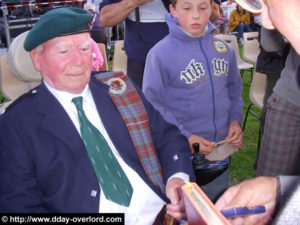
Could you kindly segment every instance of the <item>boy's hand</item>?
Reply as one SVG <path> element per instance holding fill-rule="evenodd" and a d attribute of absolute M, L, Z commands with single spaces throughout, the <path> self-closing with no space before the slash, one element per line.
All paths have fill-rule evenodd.
<path fill-rule="evenodd" d="M 188 140 L 189 140 L 189 142 L 192 153 L 194 153 L 194 150 L 192 144 L 195 143 L 199 143 L 200 152 L 202 152 L 204 154 L 209 154 L 212 150 L 213 148 L 208 146 L 213 146 L 217 143 L 210 141 L 209 141 L 199 136 L 195 135 L 191 135 Z"/>
<path fill-rule="evenodd" d="M 230 124 L 227 137 L 226 138 L 227 142 L 233 147 L 236 148 L 241 149 L 243 144 L 243 136 L 244 134 L 241 127 L 239 122 L 237 121 L 232 121 Z"/>

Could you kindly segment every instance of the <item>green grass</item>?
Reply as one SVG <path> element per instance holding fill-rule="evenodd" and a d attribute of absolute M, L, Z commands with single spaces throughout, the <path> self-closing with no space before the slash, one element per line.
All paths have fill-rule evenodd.
<path fill-rule="evenodd" d="M 246 179 L 252 178 L 256 176 L 256 172 L 253 168 L 253 164 L 256 158 L 257 154 L 257 148 L 259 125 L 259 120 L 250 114 L 249 113 L 244 133 L 244 143 L 242 149 L 236 153 L 231 156 L 230 169 L 230 185 L 236 184 Z M 251 102 L 249 98 L 249 94 L 251 82 L 250 72 L 246 71 L 242 77 L 243 87 L 242 96 L 244 101 L 243 112 L 245 117 L 245 115 L 248 107 Z M 252 110 L 259 115 L 261 110 L 253 105 Z M 243 46 L 239 45 L 240 54 L 241 56 L 242 47 Z"/>
<path fill-rule="evenodd" d="M 256 176 L 255 171 L 253 168 L 253 164 L 255 160 L 257 153 L 258 132 L 259 128 L 259 120 L 250 114 L 249 113 L 244 133 L 244 144 L 241 150 L 231 156 L 230 171 L 230 185 L 232 185 Z M 245 72 L 242 79 L 243 83 L 243 89 L 242 96 L 244 101 L 243 112 L 245 116 L 249 103 L 250 105 L 249 92 L 251 83 L 251 79 L 250 72 Z M 260 114 L 260 109 L 254 106 L 252 108 L 256 113 Z"/>

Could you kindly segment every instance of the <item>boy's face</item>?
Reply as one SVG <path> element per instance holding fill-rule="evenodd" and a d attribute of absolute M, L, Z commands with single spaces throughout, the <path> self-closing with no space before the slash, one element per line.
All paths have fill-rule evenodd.
<path fill-rule="evenodd" d="M 210 0 L 178 0 L 175 9 L 171 4 L 170 6 L 170 10 L 173 17 L 178 19 L 179 23 L 179 24 L 185 31 L 194 36 L 199 37 L 201 36 L 208 22 L 210 14 L 212 9 Z"/>

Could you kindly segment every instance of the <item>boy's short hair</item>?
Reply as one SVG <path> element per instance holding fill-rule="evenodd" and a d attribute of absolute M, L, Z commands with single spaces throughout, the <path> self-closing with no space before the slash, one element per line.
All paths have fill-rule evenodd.
<path fill-rule="evenodd" d="M 171 3 L 174 8 L 175 8 L 176 4 L 177 4 L 177 0 L 170 0 Z M 213 1 L 214 0 L 210 0 L 211 4 Z M 218 0 L 218 1 L 219 1 L 220 0 Z"/>

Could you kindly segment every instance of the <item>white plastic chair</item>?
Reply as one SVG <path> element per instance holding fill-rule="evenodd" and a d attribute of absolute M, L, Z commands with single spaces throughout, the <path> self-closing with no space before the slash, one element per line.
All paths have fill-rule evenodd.
<path fill-rule="evenodd" d="M 24 93 L 39 85 L 42 78 L 40 73 L 35 70 L 32 62 L 30 56 L 29 52 L 26 52 L 23 46 L 24 41 L 28 32 L 28 30 L 15 38 L 11 44 L 7 55 L 2 55 L 0 58 L 0 90 L 3 96 L 9 100 L 14 100 Z"/>
<path fill-rule="evenodd" d="M 125 74 L 127 74 L 127 56 L 124 50 L 124 40 L 117 40 L 119 41 L 115 41 L 114 46 L 114 52 L 112 64 L 112 71 L 121 71 Z"/>
<path fill-rule="evenodd" d="M 260 51 L 259 43 L 258 38 L 258 32 L 245 32 L 243 36 L 243 40 L 244 42 L 242 52 L 242 58 L 248 62 L 252 63 L 256 63 L 258 55 L 259 55 Z"/>
<path fill-rule="evenodd" d="M 217 34 L 216 37 L 220 38 L 228 43 L 234 50 L 236 56 L 238 68 L 240 72 L 242 78 L 245 70 L 250 71 L 251 75 L 251 80 L 253 74 L 254 68 L 253 64 L 246 62 L 245 61 L 241 59 L 239 52 L 238 41 L 237 43 L 237 38 L 235 35 L 231 34 Z"/>
<path fill-rule="evenodd" d="M 266 75 L 258 72 L 255 72 L 250 88 L 249 96 L 251 101 L 251 102 L 248 107 L 245 117 L 243 125 L 243 131 L 245 128 L 249 113 L 251 114 L 259 120 L 261 120 L 261 115 L 256 114 L 252 109 L 251 111 L 252 106 L 254 105 L 261 109 L 262 109 L 263 105 L 264 96 L 265 96 L 266 87 L 267 79 Z M 260 145 L 261 130 L 261 126 L 259 126 L 258 149 Z"/>

